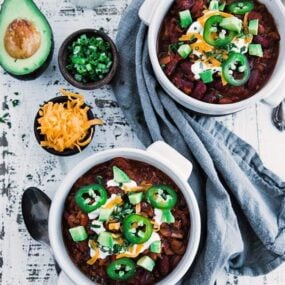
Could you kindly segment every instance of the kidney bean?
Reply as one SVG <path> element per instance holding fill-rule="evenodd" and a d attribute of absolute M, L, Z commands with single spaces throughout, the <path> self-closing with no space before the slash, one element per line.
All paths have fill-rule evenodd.
<path fill-rule="evenodd" d="M 152 218 L 154 215 L 154 211 L 150 204 L 146 203 L 147 202 L 142 202 L 141 205 L 141 211 L 147 214 L 147 216 Z"/>
<path fill-rule="evenodd" d="M 255 19 L 258 19 L 259 21 L 263 21 L 262 20 L 263 17 L 261 13 L 254 11 L 253 11 L 249 13 L 248 16 L 248 21 Z"/>
<path fill-rule="evenodd" d="M 179 0 L 181 1 L 176 1 L 177 9 L 179 10 L 183 10 L 190 9 L 194 4 L 195 0 Z"/>
<path fill-rule="evenodd" d="M 162 244 L 163 252 L 164 253 L 167 255 L 174 255 L 174 253 L 171 248 L 169 242 L 166 240 L 162 240 Z"/>
<path fill-rule="evenodd" d="M 265 29 L 263 25 L 261 24 L 259 24 L 258 31 L 259 34 L 263 34 L 265 31 Z"/>
<path fill-rule="evenodd" d="M 159 257 L 161 255 L 157 253 L 149 253 L 149 255 L 152 259 L 156 261 Z"/>
<path fill-rule="evenodd" d="M 269 38 L 263 35 L 259 35 L 255 36 L 253 40 L 255 44 L 256 43 L 260 44 L 263 46 L 261 47 L 268 48 L 269 48 L 271 44 L 271 42 Z"/>
<path fill-rule="evenodd" d="M 182 59 L 179 55 L 171 55 L 171 61 L 166 65 L 165 72 L 168 76 L 171 76 L 174 72 L 178 64 Z"/>
<path fill-rule="evenodd" d="M 180 255 L 174 255 L 176 256 L 172 256 L 170 262 L 172 267 L 176 267 L 180 260 L 181 260 L 182 256 Z"/>
<path fill-rule="evenodd" d="M 232 99 L 227 97 L 223 97 L 225 98 L 221 98 L 219 101 L 219 104 L 228 104 L 232 103 Z"/>
<path fill-rule="evenodd" d="M 81 213 L 80 218 L 80 225 L 83 226 L 87 226 L 89 222 L 89 220 L 88 215 L 87 215 L 83 213 Z"/>
<path fill-rule="evenodd" d="M 280 40 L 280 36 L 277 32 L 273 31 L 271 32 L 270 32 L 267 34 L 270 39 L 278 41 Z"/>
<path fill-rule="evenodd" d="M 205 84 L 201 81 L 197 81 L 193 91 L 191 95 L 195 98 L 200 99 L 204 96 L 207 90 L 207 88 L 206 84 Z"/>
<path fill-rule="evenodd" d="M 216 95 L 215 96 L 215 92 L 211 92 L 207 94 L 201 99 L 205 102 L 210 103 L 217 103 L 218 101 L 218 99 Z"/>
<path fill-rule="evenodd" d="M 198 18 L 202 16 L 203 15 L 203 11 L 204 1 L 202 0 L 196 0 L 194 5 L 193 6 L 191 10 L 191 12 L 193 16 L 193 17 Z"/>
<path fill-rule="evenodd" d="M 193 82 L 186 80 L 183 79 L 179 76 L 177 76 L 173 78 L 172 81 L 175 85 L 176 87 L 180 89 L 185 93 L 189 95 L 190 94 L 191 94 L 194 85 Z"/>
<path fill-rule="evenodd" d="M 166 275 L 169 273 L 170 267 L 169 257 L 167 256 L 163 256 L 162 258 L 158 260 L 158 269 L 161 275 L 165 276 Z"/>
<path fill-rule="evenodd" d="M 171 232 L 171 236 L 172 238 L 183 239 L 184 237 L 184 232 L 181 230 L 177 231 L 179 230 L 174 230 Z"/>
<path fill-rule="evenodd" d="M 170 237 L 171 235 L 171 230 L 168 224 L 164 223 L 162 223 L 160 227 L 160 231 L 159 231 L 162 236 L 166 237 Z"/>
<path fill-rule="evenodd" d="M 124 194 L 124 191 L 118 187 L 114 186 L 110 186 L 112 187 L 108 187 L 108 192 L 111 194 L 109 195 L 116 194 Z"/>
<path fill-rule="evenodd" d="M 180 230 L 182 225 L 182 224 L 181 220 L 175 220 L 175 222 L 173 224 L 173 228 L 176 230 Z"/>
<path fill-rule="evenodd" d="M 257 89 L 258 85 L 259 78 L 260 74 L 258 70 L 257 69 L 253 69 L 255 70 L 252 70 L 249 80 L 247 84 L 248 88 L 253 91 Z"/>
<path fill-rule="evenodd" d="M 184 76 L 189 78 L 190 77 L 194 79 L 194 75 L 191 68 L 192 68 L 192 63 L 188 60 L 183 60 L 179 65 L 179 71 L 181 71 L 182 72 Z"/>
<path fill-rule="evenodd" d="M 131 169 L 132 169 L 132 167 L 130 163 L 126 159 L 122 158 L 118 157 L 120 158 L 114 158 L 112 164 L 113 167 L 114 165 L 122 169 L 124 169 L 124 171 Z"/>
<path fill-rule="evenodd" d="M 84 252 L 88 251 L 89 247 L 88 249 L 88 243 L 87 241 L 83 241 L 76 244 L 76 245 L 79 251 L 83 253 L 86 253 Z"/>
<path fill-rule="evenodd" d="M 171 248 L 174 252 L 175 254 L 182 255 L 185 253 L 186 248 L 182 241 L 176 240 L 178 239 L 174 239 L 172 240 L 171 241 Z"/>

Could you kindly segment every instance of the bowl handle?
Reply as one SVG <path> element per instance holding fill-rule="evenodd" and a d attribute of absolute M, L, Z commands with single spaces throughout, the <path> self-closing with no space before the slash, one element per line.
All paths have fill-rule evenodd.
<path fill-rule="evenodd" d="M 75 285 L 75 283 L 68 278 L 66 274 L 62 271 L 60 272 L 62 273 L 60 273 L 58 278 L 57 285 Z"/>
<path fill-rule="evenodd" d="M 178 170 L 180 175 L 185 179 L 183 180 L 188 181 L 192 171 L 192 163 L 174 149 L 167 144 L 161 141 L 157 141 L 151 145 L 147 148 L 147 152 L 159 157 L 159 158 L 163 160 L 169 165 L 174 168 Z"/>
<path fill-rule="evenodd" d="M 150 24 L 155 11 L 160 1 L 161 0 L 145 0 L 141 7 L 140 8 L 139 12 L 139 16 L 143 23 L 144 23 L 149 26 Z"/>

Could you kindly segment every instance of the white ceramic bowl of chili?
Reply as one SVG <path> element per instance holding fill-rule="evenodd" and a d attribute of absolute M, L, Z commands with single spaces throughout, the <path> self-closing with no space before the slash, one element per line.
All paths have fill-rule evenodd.
<path fill-rule="evenodd" d="M 201 225 L 199 209 L 195 196 L 188 182 L 192 169 L 192 163 L 185 158 L 175 150 L 163 142 L 156 142 L 150 146 L 147 150 L 142 150 L 127 148 L 117 148 L 100 152 L 82 161 L 74 169 L 70 171 L 62 182 L 52 201 L 49 217 L 49 236 L 54 255 L 63 272 L 59 276 L 57 285 L 70 285 L 74 284 L 81 285 L 92 285 L 96 284 L 83 274 L 70 258 L 64 243 L 62 231 L 62 217 L 64 209 L 65 201 L 74 183 L 89 170 L 95 166 L 117 157 L 121 157 L 140 161 L 151 165 L 161 170 L 173 180 L 182 192 L 188 205 L 190 216 L 190 224 L 188 245 L 185 254 L 179 263 L 170 274 L 157 284 L 162 285 L 176 284 L 185 274 L 193 262 L 199 246 Z"/>
<path fill-rule="evenodd" d="M 283 91 L 285 87 L 285 29 L 284 25 L 285 19 L 285 9 L 281 0 L 258 0 L 266 6 L 273 17 L 281 37 L 280 44 L 279 57 L 274 71 L 270 79 L 262 89 L 254 95 L 242 101 L 230 104 L 213 104 L 204 102 L 191 97 L 187 95 L 177 88 L 167 77 L 160 66 L 157 54 L 157 45 L 160 28 L 165 16 L 175 0 L 166 0 L 162 1 L 158 0 L 145 0 L 139 12 L 139 16 L 144 23 L 149 26 L 148 37 L 148 46 L 150 58 L 154 72 L 160 84 L 167 93 L 176 101 L 185 107 L 196 112 L 209 115 L 225 115 L 239 111 L 262 100 L 269 105 L 273 107 L 277 106 L 282 100 L 284 96 Z"/>

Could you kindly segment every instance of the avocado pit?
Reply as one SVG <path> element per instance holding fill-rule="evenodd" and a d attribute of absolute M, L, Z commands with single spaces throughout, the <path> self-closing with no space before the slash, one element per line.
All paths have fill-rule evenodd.
<path fill-rule="evenodd" d="M 6 31 L 4 39 L 5 48 L 8 54 L 12 57 L 16 59 L 26 59 L 31 57 L 37 52 L 40 47 L 41 43 L 41 35 L 34 24 L 32 22 L 25 19 L 17 19 L 11 22 Z"/>

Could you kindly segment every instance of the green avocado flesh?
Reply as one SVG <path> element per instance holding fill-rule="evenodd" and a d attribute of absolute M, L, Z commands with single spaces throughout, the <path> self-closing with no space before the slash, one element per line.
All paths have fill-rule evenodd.
<path fill-rule="evenodd" d="M 4 70 L 13 75 L 18 76 L 22 76 L 31 74 L 39 70 L 45 65 L 49 58 L 53 48 L 53 38 L 51 28 L 47 20 L 32 0 L 5 0 L 2 5 L 0 12 L 0 64 Z"/>

